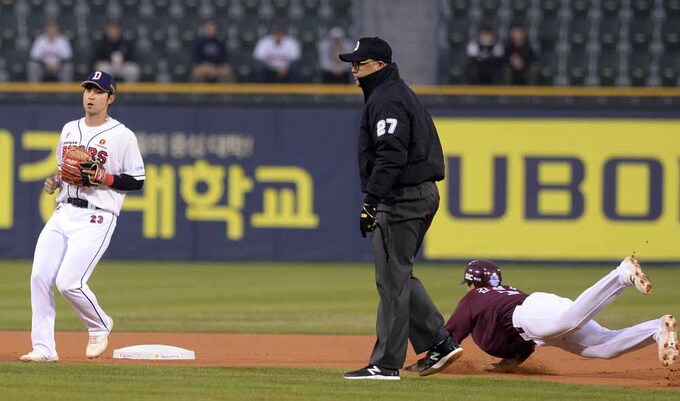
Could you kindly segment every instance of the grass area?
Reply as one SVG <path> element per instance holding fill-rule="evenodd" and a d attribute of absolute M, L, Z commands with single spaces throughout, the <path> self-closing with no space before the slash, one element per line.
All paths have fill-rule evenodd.
<path fill-rule="evenodd" d="M 103 306 L 116 320 L 116 328 L 121 331 L 226 332 L 370 334 L 374 332 L 377 297 L 372 266 L 367 264 L 240 263 L 138 262 L 101 262 L 89 283 Z M 680 269 L 655 267 L 645 269 L 654 282 L 654 292 L 646 298 L 635 291 L 627 291 L 597 319 L 603 325 L 615 328 L 658 317 L 666 313 L 680 313 L 677 301 L 676 283 L 680 282 Z M 504 282 L 529 292 L 546 291 L 573 298 L 609 271 L 613 266 L 580 266 L 575 268 L 507 265 L 503 267 Z M 30 330 L 30 261 L 0 261 L 0 330 Z M 421 265 L 416 267 L 415 273 L 423 282 L 445 317 L 449 315 L 466 289 L 458 284 L 462 275 L 463 264 Z M 57 330 L 80 331 L 84 328 L 61 296 L 57 293 Z"/>
<path fill-rule="evenodd" d="M 106 309 L 116 320 L 116 329 L 122 331 L 311 333 L 374 333 L 377 299 L 372 266 L 367 264 L 202 263 L 102 262 L 89 283 Z M 340 370 L 331 369 L 269 368 L 235 368 L 101 365 L 97 364 L 57 364 L 43 365 L 0 363 L 0 400 L 243 400 L 415 400 L 426 395 L 427 401 L 446 400 L 551 400 L 555 399 L 620 401 L 645 399 L 678 400 L 677 392 L 573 385 L 495 377 L 421 377 L 403 374 L 401 382 L 352 382 L 342 379 Z M 655 283 L 653 294 L 647 298 L 632 290 L 625 293 L 597 319 L 606 326 L 619 327 L 678 311 L 675 285 L 680 279 L 680 269 L 656 268 L 645 269 Z M 573 298 L 609 271 L 611 267 L 591 266 L 548 268 L 544 266 L 523 267 L 508 264 L 502 271 L 507 283 L 527 291 L 549 291 Z M 30 330 L 30 261 L 1 261 L 0 266 L 0 330 Z M 459 285 L 463 264 L 418 266 L 415 273 L 422 280 L 446 318 L 466 289 Z M 82 331 L 82 326 L 61 296 L 57 294 L 57 330 Z"/>
<path fill-rule="evenodd" d="M 79 365 L 44 365 L 5 363 L 0 365 L 0 386 L 3 390 L 0 399 L 29 401 L 60 400 L 76 401 L 81 400 L 175 400 L 275 400 L 279 401 L 332 400 L 417 400 L 425 397 L 428 401 L 449 400 L 496 401 L 501 397 L 504 401 L 547 400 L 571 400 L 636 401 L 643 399 L 662 401 L 678 400 L 677 391 L 648 390 L 559 384 L 532 380 L 520 380 L 492 377 L 446 377 L 436 376 L 423 378 L 413 375 L 403 375 L 401 382 L 359 381 L 342 380 L 341 371 L 333 369 L 172 367 L 156 366 L 121 366 L 85 364 Z"/>

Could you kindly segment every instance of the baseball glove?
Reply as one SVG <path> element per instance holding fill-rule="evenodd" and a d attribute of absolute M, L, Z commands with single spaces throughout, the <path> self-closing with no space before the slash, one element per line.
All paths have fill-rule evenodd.
<path fill-rule="evenodd" d="M 83 186 L 99 186 L 103 182 L 105 178 L 107 173 L 105 169 L 101 163 L 95 160 L 81 163 L 80 164 L 82 174 L 82 178 Z"/>
<path fill-rule="evenodd" d="M 74 147 L 69 148 L 64 155 L 61 166 L 61 179 L 68 184 L 76 186 L 85 186 L 81 164 L 81 163 L 94 162 L 94 160 L 84 147 Z"/>

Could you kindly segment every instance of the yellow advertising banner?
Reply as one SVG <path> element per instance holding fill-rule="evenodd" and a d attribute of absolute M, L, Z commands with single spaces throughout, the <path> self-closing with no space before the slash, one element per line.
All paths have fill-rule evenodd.
<path fill-rule="evenodd" d="M 483 258 L 535 260 L 618 260 L 634 252 L 646 261 L 680 261 L 680 124 L 677 120 L 583 119 L 481 119 L 437 118 L 435 122 L 440 135 L 446 161 L 447 178 L 439 184 L 441 199 L 440 209 L 425 240 L 424 255 L 427 259 L 460 259 Z"/>

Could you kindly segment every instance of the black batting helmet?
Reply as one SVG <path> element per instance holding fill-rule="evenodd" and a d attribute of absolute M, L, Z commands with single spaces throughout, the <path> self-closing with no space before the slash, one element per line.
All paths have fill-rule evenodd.
<path fill-rule="evenodd" d="M 501 285 L 502 279 L 501 271 L 498 265 L 489 260 L 473 260 L 466 266 L 463 279 L 460 284 L 466 284 L 470 283 L 474 284 L 478 287 L 486 287 L 491 286 L 493 287 Z"/>

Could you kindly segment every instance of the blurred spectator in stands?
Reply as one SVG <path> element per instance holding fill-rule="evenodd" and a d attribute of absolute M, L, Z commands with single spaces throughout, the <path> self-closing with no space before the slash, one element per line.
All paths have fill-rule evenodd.
<path fill-rule="evenodd" d="M 94 63 L 94 68 L 108 73 L 117 79 L 127 82 L 135 82 L 139 81 L 141 70 L 140 65 L 134 61 L 134 43 L 123 39 L 121 26 L 115 22 L 110 22 L 105 29 L 105 35 L 97 45 L 95 50 Z"/>
<path fill-rule="evenodd" d="M 335 27 L 329 30 L 328 35 L 320 40 L 318 44 L 318 51 L 320 67 L 322 75 L 322 83 L 349 84 L 352 77 L 351 70 L 348 69 L 346 64 L 339 59 L 337 55 L 352 52 L 354 44 L 345 37 L 345 33 L 343 29 L 339 27 Z"/>
<path fill-rule="evenodd" d="M 260 82 L 280 83 L 281 82 L 294 82 L 298 81 L 298 61 L 301 56 L 301 52 L 300 45 L 298 40 L 284 33 L 282 26 L 276 26 L 271 29 L 271 34 L 263 37 L 257 42 L 254 52 L 256 80 Z"/>
<path fill-rule="evenodd" d="M 505 83 L 511 85 L 530 85 L 535 83 L 535 68 L 534 64 L 536 57 L 534 52 L 527 40 L 526 32 L 521 24 L 516 24 L 511 27 L 508 40 L 505 45 L 504 55 L 505 63 Z"/>
<path fill-rule="evenodd" d="M 197 82 L 230 82 L 232 75 L 232 71 L 228 61 L 228 55 L 226 45 L 223 41 L 218 38 L 218 27 L 216 21 L 211 20 L 204 22 L 203 29 L 203 36 L 196 39 L 193 50 L 193 57 L 194 65 L 192 73 L 193 80 Z"/>
<path fill-rule="evenodd" d="M 30 52 L 30 59 L 27 66 L 27 77 L 29 82 L 40 82 L 44 80 L 57 80 L 60 82 L 71 82 L 73 78 L 72 48 L 67 38 L 60 34 L 60 30 L 57 22 L 47 22 L 44 27 L 44 33 L 36 38 L 32 45 Z"/>
<path fill-rule="evenodd" d="M 489 27 L 483 26 L 479 29 L 477 38 L 470 41 L 467 47 L 468 65 L 468 76 L 470 84 L 497 84 L 501 83 L 503 55 L 503 46 L 498 41 L 493 31 Z"/>

